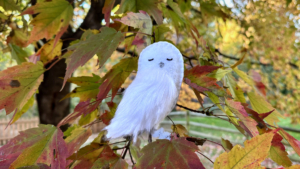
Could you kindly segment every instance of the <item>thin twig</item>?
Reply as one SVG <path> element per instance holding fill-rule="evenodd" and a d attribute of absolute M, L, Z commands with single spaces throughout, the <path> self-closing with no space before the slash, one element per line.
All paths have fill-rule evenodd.
<path fill-rule="evenodd" d="M 52 68 L 55 64 L 61 60 L 61 59 L 62 58 L 58 59 L 49 66 L 46 70 L 47 71 Z"/>
<path fill-rule="evenodd" d="M 167 116 L 171 121 L 175 127 L 175 124 L 172 119 L 168 116 Z"/>
<path fill-rule="evenodd" d="M 177 106 L 190 111 L 199 113 L 203 114 L 207 114 L 203 111 L 200 111 L 191 109 L 187 107 L 177 104 L 175 105 Z"/>
<path fill-rule="evenodd" d="M 191 67 L 193 67 L 192 60 L 198 60 L 194 57 L 189 57 L 183 54 L 182 55 L 183 57 L 188 59 L 189 62 Z"/>
<path fill-rule="evenodd" d="M 225 152 L 226 150 L 223 146 L 222 144 L 209 140 L 205 140 L 211 142 L 220 146 L 224 149 Z"/>
<path fill-rule="evenodd" d="M 127 54 L 131 55 L 132 57 L 136 57 L 139 55 L 137 54 L 136 53 L 132 51 L 128 51 Z M 125 48 L 117 48 L 116 51 L 120 52 L 125 53 Z"/>
<path fill-rule="evenodd" d="M 177 131 L 178 132 L 175 124 L 173 120 L 168 116 L 167 116 L 171 121 L 172 122 L 174 127 L 174 131 Z"/>
<path fill-rule="evenodd" d="M 241 59 L 239 58 L 235 58 L 237 57 L 230 56 L 221 52 L 221 51 L 218 50 L 220 49 L 215 49 L 215 52 L 224 57 L 232 60 L 237 60 L 237 61 Z M 272 66 L 271 64 L 267 63 L 267 64 L 259 62 L 252 61 L 249 63 L 253 64 L 265 66 Z M 296 69 L 300 69 L 299 68 L 296 64 L 290 62 L 288 63 L 292 68 Z"/>
<path fill-rule="evenodd" d="M 132 164 L 135 165 L 135 163 L 132 156 L 131 151 L 129 146 L 129 153 Z"/>
<path fill-rule="evenodd" d="M 124 155 L 123 153 L 122 159 L 125 159 L 125 157 L 129 148 L 131 142 L 131 138 L 130 138 L 127 145 L 126 144 Z"/>
<path fill-rule="evenodd" d="M 114 148 L 111 150 L 118 150 L 126 148 L 127 147 L 122 147 L 118 148 Z"/>
<path fill-rule="evenodd" d="M 124 33 L 130 33 L 139 34 L 137 33 L 143 34 L 148 36 L 152 36 L 150 37 L 154 36 L 146 33 L 140 32 L 127 31 L 125 32 L 121 32 Z"/>
<path fill-rule="evenodd" d="M 213 164 L 214 164 L 214 162 L 202 153 L 199 151 L 196 152 L 203 156 L 207 159 Z"/>
<path fill-rule="evenodd" d="M 127 142 L 127 140 L 123 140 L 125 141 L 114 142 L 116 143 L 110 143 L 109 145 L 117 144 L 120 143 Z"/>

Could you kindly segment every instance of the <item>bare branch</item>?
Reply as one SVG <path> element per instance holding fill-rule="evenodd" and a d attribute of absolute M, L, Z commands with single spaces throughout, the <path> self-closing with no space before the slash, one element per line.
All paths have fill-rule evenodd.
<path fill-rule="evenodd" d="M 225 54 L 220 51 L 218 50 L 220 49 L 215 49 L 215 52 L 224 57 L 232 60 L 237 60 L 237 61 L 241 58 L 238 58 Z M 249 63 L 253 64 L 265 66 L 273 66 L 270 64 L 266 64 L 259 62 L 252 61 Z M 299 69 L 299 67 L 297 65 L 290 62 L 288 64 L 295 69 Z"/>

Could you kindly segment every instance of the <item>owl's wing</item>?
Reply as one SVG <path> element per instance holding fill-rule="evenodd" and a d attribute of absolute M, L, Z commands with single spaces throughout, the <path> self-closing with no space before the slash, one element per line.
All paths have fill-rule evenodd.
<path fill-rule="evenodd" d="M 138 134 L 144 131 L 150 132 L 154 126 L 164 119 L 167 114 L 171 111 L 178 96 L 178 92 L 175 84 L 173 80 L 166 74 L 161 74 L 157 78 L 149 80 L 149 75 L 147 79 L 143 78 L 137 77 L 136 78 L 128 88 L 127 88 L 123 98 L 118 107 L 114 117 L 111 121 L 110 125 L 105 128 L 107 131 L 107 138 L 117 138 L 129 135 L 133 135 L 136 141 Z"/>

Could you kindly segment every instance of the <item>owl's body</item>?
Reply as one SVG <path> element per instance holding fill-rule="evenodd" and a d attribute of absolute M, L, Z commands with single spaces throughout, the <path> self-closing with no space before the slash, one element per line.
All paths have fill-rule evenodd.
<path fill-rule="evenodd" d="M 133 140 L 136 141 L 138 135 L 143 132 L 151 132 L 152 129 L 161 122 L 174 107 L 176 103 L 183 77 L 183 71 L 184 71 L 182 55 L 176 47 L 167 42 L 157 42 L 144 49 L 141 53 L 138 64 L 138 69 L 136 77 L 126 90 L 121 102 L 118 107 L 114 117 L 106 128 L 107 132 L 107 137 L 110 139 L 128 136 L 133 136 Z"/>

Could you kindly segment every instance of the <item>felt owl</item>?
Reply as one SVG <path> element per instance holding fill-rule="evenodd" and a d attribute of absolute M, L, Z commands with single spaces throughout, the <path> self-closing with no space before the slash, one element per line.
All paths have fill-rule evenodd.
<path fill-rule="evenodd" d="M 134 142 L 136 142 L 138 135 L 144 132 L 151 133 L 156 126 L 169 114 L 176 104 L 184 74 L 183 58 L 179 50 L 173 45 L 167 42 L 157 42 L 146 47 L 141 53 L 138 62 L 138 70 L 135 78 L 125 91 L 123 98 L 118 106 L 114 117 L 108 126 L 103 130 L 107 130 L 107 138 L 111 139 L 128 136 L 132 136 Z"/>

